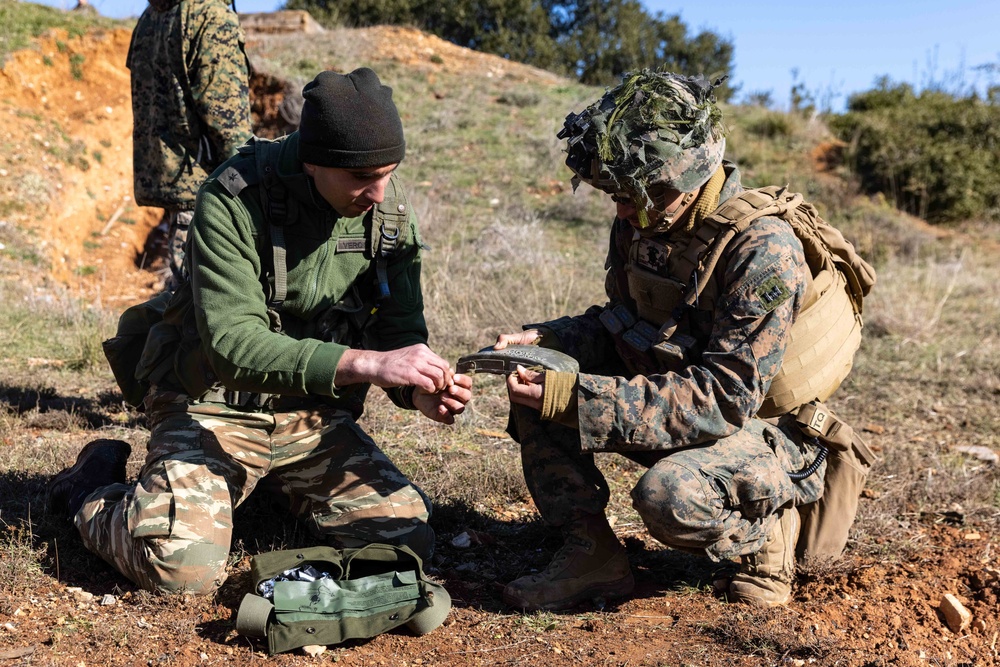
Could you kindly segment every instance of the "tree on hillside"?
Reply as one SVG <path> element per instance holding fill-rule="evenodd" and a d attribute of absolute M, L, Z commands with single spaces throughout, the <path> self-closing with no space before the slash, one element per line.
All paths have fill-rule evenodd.
<path fill-rule="evenodd" d="M 574 0 L 552 3 L 549 7 L 550 16 L 557 17 L 556 33 L 568 61 L 584 83 L 608 85 L 615 82 L 623 73 L 645 67 L 659 68 L 687 74 L 721 75 L 732 70 L 733 45 L 714 33 L 704 32 L 692 39 L 688 37 L 687 28 L 678 15 L 666 16 L 661 13 L 650 16 L 637 0 Z M 716 93 L 722 99 L 729 99 L 731 91 L 727 86 Z"/>
<path fill-rule="evenodd" d="M 378 24 L 413 25 L 459 45 L 577 77 L 584 83 L 611 85 L 625 72 L 643 68 L 661 68 L 686 74 L 722 75 L 732 70 L 733 44 L 711 32 L 703 32 L 691 37 L 679 16 L 650 15 L 637 0 L 452 0 L 448 3 L 430 0 L 288 0 L 286 8 L 307 10 L 324 25 L 368 26 Z M 721 99 L 728 100 L 733 91 L 725 86 L 716 93 Z"/>
<path fill-rule="evenodd" d="M 516 61 L 530 64 L 566 74 L 564 62 L 552 37 L 549 16 L 541 3 L 536 0 L 453 0 L 449 2 L 425 3 L 419 8 L 416 24 L 425 30 L 463 47 L 494 54 Z"/>

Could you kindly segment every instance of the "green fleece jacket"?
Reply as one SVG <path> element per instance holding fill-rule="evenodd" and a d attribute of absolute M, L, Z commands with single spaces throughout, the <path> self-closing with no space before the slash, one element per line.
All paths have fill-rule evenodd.
<path fill-rule="evenodd" d="M 197 397 L 214 388 L 292 396 L 317 396 L 332 404 L 358 410 L 369 385 L 333 386 L 337 366 L 348 345 L 385 351 L 428 341 L 420 285 L 421 246 L 415 220 L 396 175 L 392 177 L 380 209 L 395 214 L 399 229 L 398 245 L 386 264 L 390 297 L 382 301 L 375 315 L 368 316 L 378 301 L 378 281 L 371 239 L 374 218 L 377 239 L 381 214 L 374 209 L 357 218 L 341 218 L 318 193 L 296 157 L 298 136 L 296 132 L 276 142 L 258 141 L 258 151 L 266 147 L 280 186 L 286 189 L 287 222 L 283 226 L 287 256 L 287 296 L 280 311 L 281 333 L 273 330 L 267 304 L 273 292 L 274 267 L 268 221 L 262 210 L 260 169 L 254 154 L 242 152 L 222 165 L 201 188 L 191 228 L 187 259 L 191 278 L 172 298 L 162 321 L 151 330 L 137 376 Z M 330 326 L 332 305 L 353 301 L 354 321 L 363 325 L 363 335 L 345 335 L 344 327 Z M 243 188 L 231 184 L 241 179 L 247 183 Z M 268 188 L 270 200 L 275 200 L 275 188 Z M 399 392 L 389 394 L 399 404 Z"/>

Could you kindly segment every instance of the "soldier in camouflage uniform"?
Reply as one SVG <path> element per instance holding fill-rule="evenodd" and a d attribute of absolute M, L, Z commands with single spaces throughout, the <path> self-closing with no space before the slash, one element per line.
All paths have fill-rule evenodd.
<path fill-rule="evenodd" d="M 559 136 L 568 140 L 567 165 L 575 172 L 574 187 L 582 180 L 609 193 L 617 208 L 607 257 L 606 304 L 579 315 L 524 327 L 523 333 L 499 335 L 496 350 L 511 344 L 538 344 L 565 352 L 579 361 L 580 373 L 518 371 L 507 378 L 512 407 L 509 432 L 520 444 L 525 481 L 545 521 L 563 531 L 566 541 L 545 570 L 510 582 L 504 590 L 505 602 L 523 609 L 560 609 L 597 596 L 625 596 L 635 585 L 626 554 L 604 515 L 610 489 L 594 462 L 594 453 L 617 452 L 649 468 L 630 495 L 652 536 L 672 548 L 718 560 L 741 557 L 740 573 L 719 585 L 729 599 L 771 605 L 785 603 L 790 597 L 798 522 L 796 506 L 816 501 L 821 494 L 825 462 L 813 475 L 794 483 L 788 473 L 805 468 L 817 455 L 794 426 L 754 418 L 782 361 L 790 326 L 801 309 L 809 275 L 801 244 L 786 221 L 762 216 L 729 243 L 699 303 L 685 307 L 670 270 L 679 241 L 696 234 L 701 220 L 742 189 L 738 167 L 723 160 L 724 130 L 710 81 L 642 70 L 629 76 L 581 114 L 570 114 Z M 646 317 L 653 321 L 652 331 L 672 317 L 685 344 L 685 354 L 672 358 L 636 344 Z"/>
<path fill-rule="evenodd" d="M 161 321 L 150 329 L 136 376 L 152 383 L 144 401 L 151 435 L 137 485 L 124 483 L 128 443 L 103 439 L 86 445 L 74 465 L 55 476 L 49 486 L 50 506 L 71 516 L 86 546 L 145 589 L 209 594 L 225 580 L 235 509 L 256 488 L 284 497 L 292 512 L 327 543 L 344 548 L 375 542 L 404 544 L 426 559 L 434 550 L 429 501 L 387 458 L 357 424 L 370 385 L 382 386 L 397 405 L 450 424 L 471 397 L 471 378 L 458 374 L 428 347 L 420 283 L 421 245 L 415 218 L 394 170 L 404 154 L 403 127 L 389 90 L 369 68 L 344 75 L 325 71 L 305 87 L 300 130 L 277 141 L 254 140 L 216 171 L 200 190 L 186 263 L 191 276 L 171 298 Z"/>
<path fill-rule="evenodd" d="M 176 287 L 182 270 L 185 242 L 199 187 L 213 171 L 252 136 L 249 101 L 249 67 L 238 17 L 225 0 L 151 0 L 134 28 L 126 63 L 131 72 L 131 92 L 134 124 L 133 138 L 134 190 L 137 204 L 163 208 L 168 229 L 168 262 L 172 277 L 167 283 Z"/>

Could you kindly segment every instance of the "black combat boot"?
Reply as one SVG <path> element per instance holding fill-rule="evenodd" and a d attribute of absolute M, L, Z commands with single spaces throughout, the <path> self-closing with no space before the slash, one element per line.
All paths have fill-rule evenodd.
<path fill-rule="evenodd" d="M 100 439 L 88 443 L 80 452 L 74 465 L 61 471 L 50 480 L 48 486 L 48 505 L 50 512 L 71 518 L 79 512 L 86 498 L 97 489 L 116 483 L 124 483 L 126 479 L 125 466 L 131 451 L 130 445 L 124 441 L 109 439 Z"/>
<path fill-rule="evenodd" d="M 796 508 L 787 508 L 779 513 L 779 517 L 770 531 L 762 548 L 758 553 L 741 557 L 741 567 L 728 586 L 727 599 L 731 602 L 740 602 L 769 607 L 787 604 L 791 597 L 791 588 L 795 575 L 795 547 L 799 530 L 799 516 Z"/>
<path fill-rule="evenodd" d="M 565 542 L 545 570 L 533 575 L 524 576 L 509 583 L 503 591 L 504 601 L 513 607 L 529 611 L 566 609 L 586 600 L 601 597 L 624 597 L 634 589 L 634 581 L 625 550 L 615 535 L 605 516 L 601 514 L 587 516 L 563 528 Z"/>

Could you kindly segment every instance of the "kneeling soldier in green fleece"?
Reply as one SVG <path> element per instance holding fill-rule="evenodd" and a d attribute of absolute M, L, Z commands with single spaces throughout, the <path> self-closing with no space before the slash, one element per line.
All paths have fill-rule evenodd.
<path fill-rule="evenodd" d="M 817 520 L 800 532 L 810 538 L 799 545 L 806 555 L 840 556 L 868 467 L 848 451 L 825 460 L 825 448 L 787 417 L 767 421 L 757 416 L 786 357 L 790 328 L 809 303 L 813 281 L 801 241 L 790 223 L 771 214 L 746 218 L 765 197 L 744 192 L 737 166 L 723 159 L 725 143 L 721 115 L 708 80 L 645 70 L 631 75 L 580 114 L 569 114 L 562 132 L 575 185 L 585 182 L 608 193 L 617 207 L 607 256 L 606 305 L 499 336 L 495 349 L 534 344 L 560 351 L 579 361 L 580 373 L 519 369 L 507 377 L 512 407 L 508 431 L 520 444 L 525 481 L 544 520 L 562 531 L 566 541 L 546 569 L 509 582 L 503 593 L 506 603 L 524 609 L 562 609 L 595 597 L 627 596 L 635 585 L 626 553 L 604 515 L 610 488 L 593 460 L 595 453 L 614 451 L 649 468 L 630 495 L 651 536 L 672 548 L 718 560 L 740 558 L 740 571 L 717 587 L 728 599 L 772 606 L 788 602 L 794 577 L 801 508 L 817 508 L 832 470 L 850 457 L 851 487 L 841 495 L 844 511 L 808 514 Z M 716 222 L 722 211 L 734 211 L 743 225 Z M 858 324 L 848 304 L 847 330 Z M 717 253 L 720 234 L 731 234 Z"/>
<path fill-rule="evenodd" d="M 450 425 L 471 397 L 471 379 L 453 372 L 449 363 L 428 348 L 420 283 L 421 247 L 416 221 L 395 170 L 405 153 L 403 129 L 391 92 L 369 68 L 343 75 L 324 71 L 305 87 L 300 130 L 277 141 L 253 140 L 214 172 L 200 190 L 185 262 L 190 273 L 147 336 L 135 377 L 150 386 L 143 402 L 152 433 L 137 484 L 124 483 L 129 444 L 105 439 L 87 444 L 74 465 L 55 476 L 49 486 L 50 506 L 71 516 L 86 546 L 143 588 L 168 592 L 210 593 L 224 582 L 233 526 L 233 511 L 268 474 L 278 483 L 265 487 L 284 496 L 293 512 L 330 546 L 353 547 L 376 542 L 406 545 L 426 559 L 434 548 L 429 499 L 391 463 L 357 423 L 370 385 L 382 386 L 396 405 Z"/>

